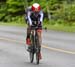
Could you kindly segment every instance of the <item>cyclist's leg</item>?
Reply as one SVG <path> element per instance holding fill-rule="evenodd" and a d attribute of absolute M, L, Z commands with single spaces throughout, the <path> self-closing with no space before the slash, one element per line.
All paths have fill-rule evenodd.
<path fill-rule="evenodd" d="M 42 38 L 42 29 L 38 29 L 37 32 L 37 33 L 39 37 L 39 49 L 40 47 L 39 59 L 43 58 L 42 57 L 41 54 L 41 50 Z"/>
<path fill-rule="evenodd" d="M 28 47 L 27 51 L 30 52 L 31 50 L 31 42 L 30 37 L 31 31 L 31 27 L 28 26 L 27 31 L 26 43 L 28 46 Z"/>
<path fill-rule="evenodd" d="M 27 32 L 26 43 L 26 44 L 30 45 L 30 34 L 31 30 L 29 26 L 28 25 Z"/>
<path fill-rule="evenodd" d="M 42 29 L 39 28 L 37 31 L 37 32 L 39 39 L 39 45 L 41 48 L 42 40 Z"/>

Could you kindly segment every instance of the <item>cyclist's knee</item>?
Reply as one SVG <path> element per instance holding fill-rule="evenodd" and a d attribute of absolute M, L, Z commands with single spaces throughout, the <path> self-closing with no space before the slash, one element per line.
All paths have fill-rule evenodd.
<path fill-rule="evenodd" d="M 30 33 L 31 32 L 31 28 L 29 26 L 27 29 L 27 33 Z"/>
<path fill-rule="evenodd" d="M 41 34 L 42 33 L 38 32 L 38 35 L 41 39 Z"/>

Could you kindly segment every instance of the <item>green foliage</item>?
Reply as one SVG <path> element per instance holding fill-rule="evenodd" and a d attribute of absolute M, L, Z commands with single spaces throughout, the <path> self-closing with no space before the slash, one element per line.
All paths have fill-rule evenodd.
<path fill-rule="evenodd" d="M 18 11 L 23 10 L 24 6 L 23 8 L 24 4 L 22 0 L 15 0 L 17 1 L 13 0 L 7 0 L 6 5 L 7 3 L 8 8 L 7 11 L 10 12 L 14 13 Z"/>
<path fill-rule="evenodd" d="M 51 14 L 51 19 L 49 22 L 47 15 L 44 21 L 46 24 L 50 24 L 49 23 L 53 25 L 56 24 L 70 24 L 71 25 L 75 23 L 75 0 L 42 0 L 44 1 L 40 0 L 2 0 L 2 2 L 0 2 L 0 21 L 7 21 L 11 22 L 12 21 L 18 21 L 19 22 L 25 20 L 23 19 L 24 13 L 24 7 L 25 9 L 27 5 L 29 5 L 29 6 L 33 4 L 34 2 L 38 2 L 41 6 L 45 14 L 48 15 L 47 13 L 48 9 L 50 14 Z M 28 4 L 27 3 L 26 1 L 28 1 Z"/>
<path fill-rule="evenodd" d="M 66 19 L 69 21 L 75 21 L 75 5 L 74 4 L 72 5 L 68 6 L 70 7 L 65 8 Z"/>

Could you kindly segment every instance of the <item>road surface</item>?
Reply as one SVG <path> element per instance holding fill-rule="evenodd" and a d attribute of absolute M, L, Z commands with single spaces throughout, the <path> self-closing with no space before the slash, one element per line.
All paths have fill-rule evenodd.
<path fill-rule="evenodd" d="M 27 47 L 25 43 L 26 32 L 26 28 L 24 27 L 7 26 L 0 26 L 0 67 L 75 67 L 75 33 L 68 33 L 53 31 L 47 31 L 47 32 L 43 30 L 43 32 L 42 39 L 43 37 L 42 46 L 42 60 L 41 60 L 39 65 L 36 65 L 35 61 L 36 62 L 35 60 L 33 64 L 32 65 L 29 61 L 29 56 L 27 50 L 26 52 Z"/>

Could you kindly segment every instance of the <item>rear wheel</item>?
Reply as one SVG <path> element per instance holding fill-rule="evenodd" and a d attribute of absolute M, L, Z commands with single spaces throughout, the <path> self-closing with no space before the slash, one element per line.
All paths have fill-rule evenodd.
<path fill-rule="evenodd" d="M 36 63 L 39 64 L 39 53 L 36 53 Z"/>
<path fill-rule="evenodd" d="M 30 62 L 33 63 L 34 57 L 34 53 L 32 52 L 30 52 Z"/>

